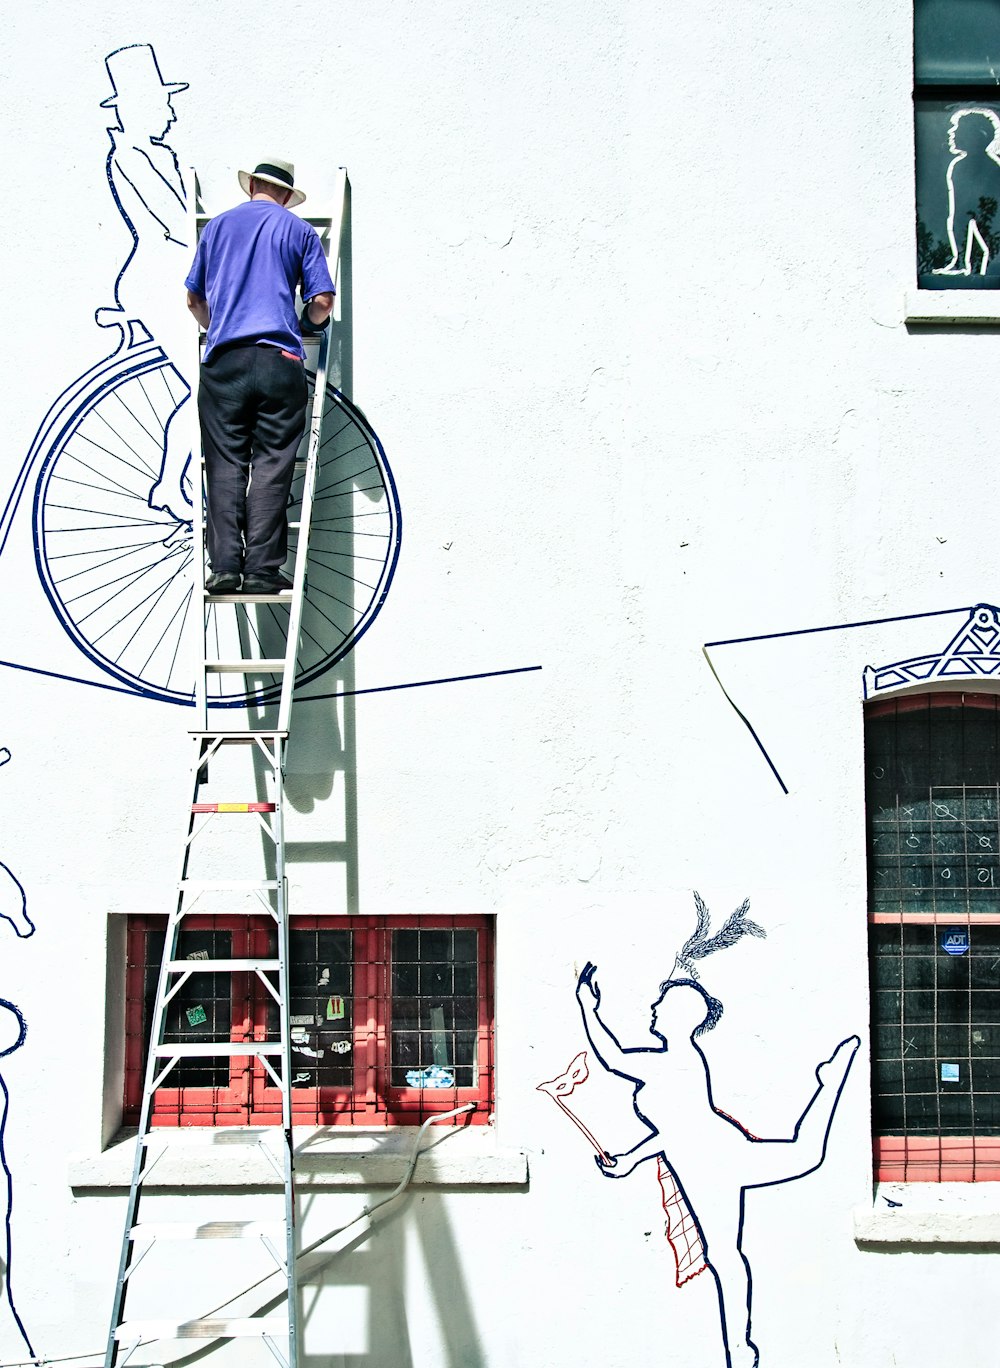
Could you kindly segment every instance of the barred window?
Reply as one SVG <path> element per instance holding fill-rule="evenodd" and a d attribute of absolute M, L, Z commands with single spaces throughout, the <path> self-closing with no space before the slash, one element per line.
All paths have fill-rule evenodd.
<path fill-rule="evenodd" d="M 941 692 L 868 705 L 865 724 L 873 1070 L 873 1122 L 877 1177 L 898 1180 L 1000 1180 L 1000 711 L 997 696 Z"/>
<path fill-rule="evenodd" d="M 493 941 L 491 920 L 481 917 L 370 919 L 292 917 L 289 934 L 289 1008 L 292 1054 L 292 1104 L 295 1124 L 412 1124 L 471 1100 L 478 1105 L 474 1121 L 486 1121 L 493 1103 Z M 155 1093 L 153 1125 L 273 1124 L 281 1121 L 281 1096 L 258 1059 L 181 1058 Z M 256 973 L 194 973 L 170 999 L 165 1026 L 165 1042 L 271 1040 L 278 1035 L 277 1005 Z M 137 1121 L 166 919 L 136 916 L 129 923 L 126 1011 L 125 1121 Z M 189 917 L 182 926 L 178 958 L 274 959 L 277 929 L 269 917 Z"/>

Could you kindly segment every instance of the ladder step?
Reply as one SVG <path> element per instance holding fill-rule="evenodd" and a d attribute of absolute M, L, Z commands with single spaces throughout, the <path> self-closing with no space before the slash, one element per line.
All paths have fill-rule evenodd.
<path fill-rule="evenodd" d="M 263 658 L 226 661 L 205 661 L 205 668 L 208 673 L 239 673 L 246 674 L 269 673 L 282 673 L 286 667 L 285 658 Z"/>
<path fill-rule="evenodd" d="M 280 880 L 250 880 L 208 881 L 192 879 L 184 879 L 177 882 L 177 888 L 182 891 L 193 893 L 227 891 L 241 892 L 264 891 L 276 891 L 280 886 Z"/>
<path fill-rule="evenodd" d="M 144 1239 L 161 1240 L 258 1239 L 265 1236 L 280 1242 L 284 1242 L 285 1230 L 283 1222 L 233 1221 L 212 1221 L 200 1223 L 186 1222 L 145 1222 L 133 1226 L 127 1236 L 132 1242 Z"/>
<path fill-rule="evenodd" d="M 201 1057 L 206 1058 L 228 1056 L 226 1057 L 276 1056 L 282 1054 L 281 1042 L 262 1042 L 258 1041 L 236 1042 L 210 1042 L 163 1044 L 154 1047 L 153 1053 L 156 1057 L 175 1058 Z"/>
<path fill-rule="evenodd" d="M 156 1320 L 123 1322 L 115 1331 L 115 1340 L 126 1343 L 178 1339 L 222 1339 L 252 1337 L 288 1337 L 288 1324 L 286 1319 L 272 1317 L 268 1318 L 220 1318 L 180 1322 Z"/>
<path fill-rule="evenodd" d="M 290 603 L 292 599 L 292 590 L 287 590 L 276 593 L 251 593 L 206 595 L 206 599 L 212 603 L 243 604 L 276 603 Z M 289 527 L 293 528 L 298 525 L 290 522 Z"/>
<path fill-rule="evenodd" d="M 277 804 L 266 802 L 216 802 L 212 803 L 195 803 L 191 805 L 191 811 L 196 814 L 217 813 L 274 813 L 277 809 Z"/>
<path fill-rule="evenodd" d="M 196 973 L 209 972 L 227 972 L 280 971 L 280 961 L 273 959 L 208 959 L 204 960 L 182 959 L 168 961 L 166 966 L 169 972 L 181 972 L 188 971 Z"/>
<path fill-rule="evenodd" d="M 239 744 L 247 744 L 259 740 L 287 740 L 289 734 L 287 730 L 259 730 L 239 729 L 225 731 L 221 730 L 207 731 L 192 730 L 188 734 L 193 738 L 210 741 L 217 741 L 222 744 L 232 743 Z"/>

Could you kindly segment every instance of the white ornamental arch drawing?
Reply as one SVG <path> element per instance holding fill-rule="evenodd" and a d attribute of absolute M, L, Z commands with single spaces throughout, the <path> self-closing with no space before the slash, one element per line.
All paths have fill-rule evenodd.
<path fill-rule="evenodd" d="M 978 603 L 970 610 L 965 621 L 947 642 L 930 650 L 899 660 L 876 666 L 866 666 L 863 675 L 863 696 L 866 701 L 890 692 L 928 688 L 937 685 L 973 685 L 977 682 L 1000 682 L 1000 607 L 987 603 Z"/>
<path fill-rule="evenodd" d="M 131 248 L 93 316 L 111 348 L 59 393 L 41 422 L 0 515 L 0 555 L 7 546 L 18 509 L 29 502 L 36 569 L 49 604 L 73 644 L 110 679 L 107 686 L 182 705 L 193 702 L 193 672 L 184 647 L 193 608 L 190 386 L 181 357 L 195 357 L 195 338 L 180 289 L 165 291 L 164 282 L 182 282 L 192 255 L 196 227 L 193 176 L 185 177 L 169 136 L 178 116 L 174 101 L 189 84 L 165 80 L 151 44 L 133 44 L 110 52 L 104 60 L 111 93 L 100 106 L 113 112 L 104 164 L 110 193 L 132 239 Z M 317 678 L 350 651 L 372 623 L 388 592 L 398 560 L 402 519 L 395 483 L 382 444 L 362 411 L 330 384 L 327 388 L 322 450 L 310 541 L 310 568 L 297 669 L 299 683 Z M 283 638 L 287 607 L 263 604 L 255 619 L 240 619 L 232 604 L 208 608 L 208 630 L 227 641 L 244 632 L 262 656 L 274 655 L 273 641 Z M 271 701 L 281 689 L 279 677 L 261 676 L 249 691 L 237 676 L 218 676 L 210 706 L 234 708 Z M 292 488 L 291 520 L 301 492 L 301 476 Z"/>

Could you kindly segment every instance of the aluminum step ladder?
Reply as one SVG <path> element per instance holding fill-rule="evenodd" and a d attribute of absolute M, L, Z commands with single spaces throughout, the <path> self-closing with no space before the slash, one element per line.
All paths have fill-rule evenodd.
<path fill-rule="evenodd" d="M 330 327 L 319 338 L 313 401 L 307 431 L 300 515 L 289 527 L 297 535 L 291 591 L 269 595 L 208 595 L 205 586 L 203 499 L 195 498 L 194 545 L 195 601 L 204 607 L 197 617 L 196 727 L 193 731 L 192 796 L 186 820 L 176 900 L 168 919 L 153 1009 L 135 1156 L 104 1368 L 123 1366 L 139 1347 L 173 1340 L 260 1340 L 285 1368 L 299 1368 L 299 1339 L 296 1259 L 298 1255 L 292 1120 L 288 897 L 283 826 L 283 780 L 292 709 L 295 668 L 307 581 L 308 538 L 321 451 L 330 336 Z M 283 1186 L 283 1210 L 275 1222 L 229 1220 L 164 1224 L 139 1220 L 144 1185 L 165 1150 L 173 1150 L 183 1134 L 152 1125 L 154 1096 L 182 1060 L 228 1061 L 234 1058 L 257 1062 L 281 1097 L 280 1154 L 264 1128 L 239 1134 L 267 1156 Z M 217 1308 L 176 1320 L 168 1283 L 162 1290 L 169 1318 L 127 1319 L 126 1303 L 131 1281 L 153 1247 L 166 1241 L 251 1240 L 265 1247 L 286 1284 L 284 1316 L 220 1316 Z M 171 1041 L 167 1013 L 193 975 L 256 975 L 275 1004 L 277 1025 L 264 1039 Z M 249 901 L 251 911 L 273 918 L 277 953 L 264 958 L 185 957 L 180 946 L 186 920 L 204 909 L 204 898 L 230 898 L 239 903 L 239 916 Z M 257 823 L 263 835 L 264 877 L 226 880 L 197 878 L 198 844 L 207 826 L 238 817 Z M 260 644 L 260 637 L 239 627 L 259 604 L 288 606 L 283 654 L 265 656 L 246 649 L 240 655 L 218 654 L 219 633 L 208 630 L 214 608 L 231 603 L 239 642 Z M 203 801 L 210 766 L 232 747 L 243 747 L 254 798 L 240 801 Z M 212 681 L 222 674 L 243 675 L 249 695 L 246 727 L 223 729 L 211 727 Z M 311 221 L 319 229 L 337 268 L 349 186 L 341 171 L 338 218 Z M 267 708 L 252 701 L 261 676 L 281 677 L 275 725 L 261 725 Z M 236 1285 L 229 1300 L 236 1302 L 244 1288 Z"/>

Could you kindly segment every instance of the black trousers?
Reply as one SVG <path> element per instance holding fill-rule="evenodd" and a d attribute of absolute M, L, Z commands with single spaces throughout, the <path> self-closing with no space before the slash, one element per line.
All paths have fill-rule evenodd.
<path fill-rule="evenodd" d="M 287 509 L 295 458 L 305 425 L 307 388 L 303 363 L 270 345 L 238 344 L 215 352 L 201 368 L 198 403 L 206 470 L 207 502 L 206 532 L 209 559 L 213 572 L 271 576 L 279 572 L 287 553 Z"/>

